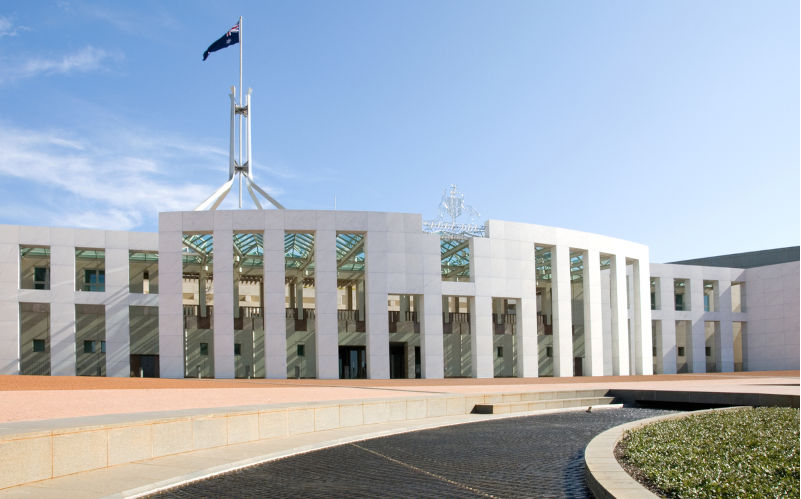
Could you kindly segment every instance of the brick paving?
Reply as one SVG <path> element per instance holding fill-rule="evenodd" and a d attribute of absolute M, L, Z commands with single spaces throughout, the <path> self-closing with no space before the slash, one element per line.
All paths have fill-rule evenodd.
<path fill-rule="evenodd" d="M 233 497 L 531 497 L 591 497 L 584 480 L 583 452 L 587 444 L 594 436 L 608 428 L 627 422 L 672 412 L 663 410 L 635 408 L 559 413 L 507 419 L 440 428 L 374 439 L 308 453 L 240 470 L 156 495 L 160 498 Z"/>

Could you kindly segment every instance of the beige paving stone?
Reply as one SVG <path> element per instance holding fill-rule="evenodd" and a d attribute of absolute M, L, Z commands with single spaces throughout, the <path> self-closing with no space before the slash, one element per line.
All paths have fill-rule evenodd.
<path fill-rule="evenodd" d="M 315 426 L 314 413 L 314 409 L 310 408 L 306 408 L 304 409 L 293 409 L 287 411 L 287 422 L 288 434 L 291 435 L 314 432 Z"/>
<path fill-rule="evenodd" d="M 259 435 L 260 439 L 264 439 L 284 437 L 290 433 L 288 433 L 287 410 L 276 410 L 274 411 L 261 411 L 259 414 Z"/>
<path fill-rule="evenodd" d="M 340 411 L 339 406 L 330 406 L 328 407 L 319 407 L 314 409 L 315 426 L 315 431 L 322 431 L 340 427 Z"/>
<path fill-rule="evenodd" d="M 232 415 L 227 418 L 228 429 L 227 444 L 233 444 L 254 441 L 259 439 L 259 414 L 255 412 L 250 414 L 246 414 Z"/>
<path fill-rule="evenodd" d="M 388 421 L 390 416 L 389 405 L 385 400 L 380 402 L 365 402 L 363 407 L 364 411 L 364 424 L 382 423 Z"/>
<path fill-rule="evenodd" d="M 152 446 L 151 425 L 137 425 L 117 428 L 110 428 L 108 431 L 108 465 L 111 466 L 151 458 L 152 456 Z"/>
<path fill-rule="evenodd" d="M 344 403 L 339 405 L 340 419 L 340 425 L 343 427 L 359 426 L 364 423 L 362 402 L 355 404 L 348 404 Z"/>
<path fill-rule="evenodd" d="M 465 413 L 465 406 L 464 397 L 450 397 L 446 399 L 446 415 L 460 415 Z"/>
<path fill-rule="evenodd" d="M 407 419 L 406 406 L 406 402 L 402 400 L 398 401 L 392 401 L 388 402 L 389 416 L 389 421 L 402 421 Z"/>
<path fill-rule="evenodd" d="M 427 405 L 425 400 L 419 399 L 411 399 L 406 401 L 406 416 L 408 420 L 412 420 L 425 418 L 427 414 Z"/>
<path fill-rule="evenodd" d="M 193 446 L 193 422 L 189 419 L 162 423 L 155 423 L 151 425 L 152 451 L 153 458 L 192 450 Z"/>
<path fill-rule="evenodd" d="M 50 478 L 52 474 L 52 452 L 50 437 L 37 437 L 17 440 L 0 441 L 0 488 L 8 487 L 19 484 Z"/>
<path fill-rule="evenodd" d="M 60 476 L 100 468 L 107 466 L 108 460 L 107 446 L 108 442 L 106 429 L 82 432 L 53 435 L 53 476 Z"/>
<path fill-rule="evenodd" d="M 227 418 L 223 416 L 213 416 L 211 417 L 199 417 L 193 419 L 193 449 L 200 449 L 222 446 L 227 444 L 228 438 Z"/>
<path fill-rule="evenodd" d="M 430 399 L 427 399 L 427 417 L 438 417 L 446 415 L 446 403 L 445 399 L 439 398 L 434 398 Z"/>

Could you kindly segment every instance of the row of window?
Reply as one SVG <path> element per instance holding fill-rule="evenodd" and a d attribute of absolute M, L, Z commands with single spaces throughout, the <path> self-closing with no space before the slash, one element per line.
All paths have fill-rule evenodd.
<path fill-rule="evenodd" d="M 19 247 L 20 263 L 20 272 L 19 281 L 20 289 L 27 289 L 46 290 L 50 289 L 50 248 L 42 246 L 23 246 Z M 101 249 L 75 248 L 75 291 L 100 292 L 105 292 L 105 251 Z M 129 251 L 129 287 L 131 293 L 152 294 L 158 293 L 158 256 L 156 252 L 140 251 Z"/>
<path fill-rule="evenodd" d="M 691 310 L 690 289 L 690 279 L 674 279 L 673 307 L 674 311 L 687 311 Z M 704 312 L 716 312 L 720 311 L 719 281 L 710 281 L 704 280 L 702 288 L 703 293 Z M 745 312 L 745 283 L 741 282 L 730 282 L 731 312 L 736 313 Z M 664 302 L 661 296 L 660 277 L 653 277 L 651 281 L 651 310 L 664 310 Z"/>

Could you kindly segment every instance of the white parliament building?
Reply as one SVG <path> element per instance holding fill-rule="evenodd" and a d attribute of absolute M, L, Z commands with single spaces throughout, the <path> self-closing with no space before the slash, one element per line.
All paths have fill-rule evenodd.
<path fill-rule="evenodd" d="M 650 263 L 646 245 L 607 236 L 533 224 L 495 220 L 458 222 L 471 212 L 454 186 L 444 192 L 440 219 L 425 222 L 419 214 L 372 212 L 287 210 L 257 186 L 250 167 L 250 93 L 240 106 L 231 93 L 231 154 L 228 181 L 194 211 L 159 213 L 159 233 L 0 225 L 0 374 L 232 378 L 396 378 L 584 376 L 799 369 L 799 247 L 791 247 L 666 264 Z M 237 178 L 242 197 L 242 181 L 258 209 L 217 210 Z M 235 116 L 243 116 L 247 135 L 235 161 Z M 262 209 L 259 193 L 277 209 Z"/>

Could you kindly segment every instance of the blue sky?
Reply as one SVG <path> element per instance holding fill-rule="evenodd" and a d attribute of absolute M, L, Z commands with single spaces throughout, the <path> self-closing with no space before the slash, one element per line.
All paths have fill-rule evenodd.
<path fill-rule="evenodd" d="M 337 209 L 415 212 L 433 219 L 444 187 L 455 182 L 482 217 L 557 226 L 610 235 L 650 245 L 652 261 L 658 262 L 799 244 L 799 3 L 795 1 L 465 1 L 340 1 L 284 2 L 88 2 L 84 1 L 4 2 L 0 12 L 0 223 L 91 227 L 156 231 L 158 210 L 191 210 L 227 179 L 228 88 L 238 81 L 238 49 L 229 47 L 201 62 L 203 50 L 244 15 L 244 86 L 253 88 L 253 149 L 256 180 L 288 208 L 313 209 Z"/>

